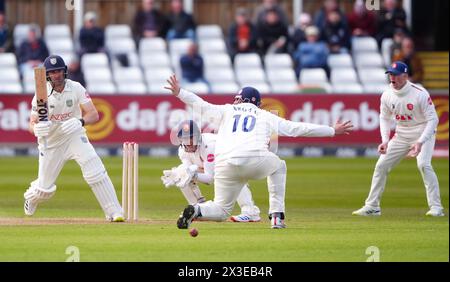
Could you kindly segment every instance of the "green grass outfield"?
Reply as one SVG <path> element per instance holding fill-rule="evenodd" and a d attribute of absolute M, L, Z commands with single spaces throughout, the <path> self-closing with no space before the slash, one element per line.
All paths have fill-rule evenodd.
<path fill-rule="evenodd" d="M 179 162 L 174 158 L 167 159 L 140 157 L 140 224 L 103 222 L 103 214 L 90 189 L 83 180 L 80 169 L 75 162 L 68 162 L 57 181 L 58 191 L 50 201 L 40 205 L 33 218 L 26 218 L 23 214 L 23 193 L 37 174 L 38 163 L 36 158 L 0 158 L 0 261 L 65 261 L 69 256 L 65 250 L 70 246 L 75 246 L 79 249 L 81 261 L 251 261 L 265 262 L 286 261 L 350 261 L 363 262 L 367 260 L 366 249 L 371 246 L 379 248 L 380 261 L 449 261 L 449 220 L 447 215 L 442 218 L 430 218 L 423 216 L 427 210 L 425 191 L 414 160 L 410 159 L 404 161 L 391 173 L 382 203 L 382 216 L 378 218 L 364 218 L 351 216 L 352 211 L 361 207 L 368 193 L 375 159 L 297 158 L 287 160 L 288 171 L 286 201 L 286 222 L 289 228 L 282 230 L 271 230 L 267 218 L 268 196 L 265 181 L 250 182 L 255 200 L 263 215 L 262 222 L 249 224 L 226 222 L 194 222 L 193 226 L 199 228 L 199 237 L 190 237 L 187 230 L 177 230 L 175 222 L 186 203 L 178 189 L 164 189 L 160 181 L 161 170 L 174 166 Z M 442 200 L 448 215 L 449 197 L 449 159 L 434 159 L 433 164 L 440 182 Z M 104 162 L 120 196 L 122 162 L 120 158 L 104 158 Z M 212 187 L 202 186 L 202 190 L 209 199 L 213 194 Z"/>

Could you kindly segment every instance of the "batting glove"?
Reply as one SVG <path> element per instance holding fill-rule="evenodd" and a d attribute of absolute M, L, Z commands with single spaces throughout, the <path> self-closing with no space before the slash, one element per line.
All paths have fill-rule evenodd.
<path fill-rule="evenodd" d="M 35 136 L 39 138 L 48 136 L 50 131 L 51 122 L 49 121 L 42 121 L 34 125 L 33 130 Z"/>
<path fill-rule="evenodd" d="M 82 127 L 82 123 L 79 119 L 75 118 L 72 118 L 62 123 L 61 128 L 61 129 L 63 133 L 68 135 L 80 130 Z"/>

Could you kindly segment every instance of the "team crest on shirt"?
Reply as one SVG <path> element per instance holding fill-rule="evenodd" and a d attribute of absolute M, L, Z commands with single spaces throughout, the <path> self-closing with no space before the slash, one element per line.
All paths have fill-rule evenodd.
<path fill-rule="evenodd" d="M 66 100 L 66 106 L 68 107 L 72 107 L 73 105 L 73 100 L 69 99 L 70 100 Z"/>
<path fill-rule="evenodd" d="M 407 109 L 411 111 L 412 111 L 414 107 L 413 104 L 409 103 L 408 105 L 407 103 Z"/>
<path fill-rule="evenodd" d="M 214 154 L 208 154 L 207 157 L 207 161 L 210 162 L 214 162 Z"/>

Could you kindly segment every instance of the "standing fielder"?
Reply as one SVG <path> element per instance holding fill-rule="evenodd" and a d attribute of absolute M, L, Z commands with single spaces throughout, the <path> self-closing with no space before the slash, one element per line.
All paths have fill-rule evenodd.
<path fill-rule="evenodd" d="M 182 101 L 200 111 L 212 111 L 219 118 L 220 122 L 217 138 L 216 149 L 215 176 L 214 181 L 215 195 L 214 200 L 187 206 L 177 221 L 177 228 L 186 230 L 194 219 L 221 221 L 225 220 L 230 214 L 242 188 L 250 179 L 260 179 L 267 178 L 269 194 L 269 217 L 271 221 L 271 227 L 277 229 L 286 227 L 284 223 L 286 176 L 287 171 L 286 163 L 273 153 L 269 151 L 269 143 L 271 135 L 275 133 L 280 136 L 291 136 L 330 137 L 341 134 L 349 134 L 353 126 L 348 122 L 342 123 L 338 122 L 332 127 L 286 120 L 259 108 L 261 101 L 259 91 L 251 87 L 244 87 L 235 98 L 234 104 L 218 105 L 210 104 L 191 92 L 181 89 L 175 75 L 168 80 L 169 86 L 164 88 L 169 90 Z"/>
<path fill-rule="evenodd" d="M 80 165 L 84 178 L 91 188 L 104 212 L 107 219 L 116 222 L 124 221 L 122 209 L 118 201 L 113 185 L 101 160 L 90 143 L 85 132 L 83 126 L 95 123 L 99 118 L 98 113 L 84 87 L 77 82 L 67 79 L 67 67 L 61 57 L 53 55 L 44 60 L 44 66 L 46 70 L 49 112 L 48 117 L 49 121 L 38 121 L 36 94 L 32 102 L 32 107 L 29 130 L 38 138 L 39 160 L 38 178 L 32 182 L 30 186 L 24 194 L 25 201 L 24 206 L 25 214 L 29 216 L 34 214 L 39 203 L 49 200 L 56 192 L 55 182 L 66 161 L 73 159 Z"/>
<path fill-rule="evenodd" d="M 430 216 L 444 216 L 443 208 L 441 204 L 438 179 L 431 165 L 431 161 L 435 143 L 435 133 L 439 120 L 433 104 L 428 92 L 408 81 L 408 66 L 402 62 L 398 61 L 392 64 L 385 73 L 389 74 L 390 88 L 381 95 L 380 116 L 380 128 L 382 143 L 378 146 L 378 150 L 381 155 L 378 160 L 374 172 L 370 192 L 362 208 L 353 212 L 353 215 L 368 216 L 381 216 L 380 202 L 386 183 L 388 173 L 407 155 L 417 158 L 417 166 L 422 176 L 426 191 L 428 203 L 430 209 L 425 215 Z M 394 136 L 390 141 L 390 125 L 393 116 L 397 123 Z"/>
<path fill-rule="evenodd" d="M 178 153 L 180 159 L 183 163 L 178 167 L 164 172 L 164 176 L 161 178 L 166 187 L 172 185 L 178 186 L 186 199 L 190 205 L 206 202 L 196 182 L 198 182 L 210 185 L 214 179 L 215 153 L 215 147 L 217 135 L 209 133 L 202 133 L 196 123 L 192 120 L 185 120 L 177 128 L 177 137 L 180 145 Z M 229 217 L 232 222 L 260 222 L 260 209 L 253 203 L 252 195 L 247 183 L 243 187 L 237 199 L 238 204 L 241 208 L 241 215 Z M 174 179 L 179 179 L 176 184 Z M 188 177 L 181 177 L 186 175 Z"/>

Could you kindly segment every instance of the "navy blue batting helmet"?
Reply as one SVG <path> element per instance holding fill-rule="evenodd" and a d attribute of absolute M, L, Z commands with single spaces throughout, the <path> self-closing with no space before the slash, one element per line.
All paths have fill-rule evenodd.
<path fill-rule="evenodd" d="M 260 94 L 258 90 L 252 87 L 245 87 L 241 89 L 235 97 L 235 99 L 239 99 L 244 103 L 251 103 L 259 107 L 261 103 L 261 99 Z"/>
<path fill-rule="evenodd" d="M 64 61 L 61 56 L 56 55 L 52 55 L 48 57 L 47 57 L 44 62 L 44 66 L 46 70 L 47 76 L 47 80 L 49 80 L 48 72 L 51 71 L 60 70 L 64 70 L 64 74 L 66 79 L 67 73 L 67 67 Z"/>
<path fill-rule="evenodd" d="M 199 145 L 201 141 L 201 131 L 197 124 L 192 120 L 186 120 L 182 122 L 181 122 L 178 128 L 177 136 L 179 140 L 181 145 L 185 146 L 186 145 Z"/>

